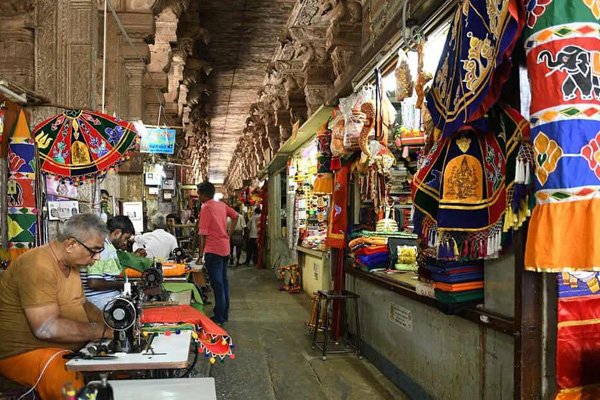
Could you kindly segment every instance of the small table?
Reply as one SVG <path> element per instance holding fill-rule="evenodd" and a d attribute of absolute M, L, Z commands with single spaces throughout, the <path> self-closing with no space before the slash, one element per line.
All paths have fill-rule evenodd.
<path fill-rule="evenodd" d="M 164 369 L 178 369 L 188 367 L 189 346 L 191 341 L 191 331 L 183 331 L 179 334 L 173 334 L 169 336 L 164 335 L 160 335 L 153 339 L 152 345 L 155 355 L 151 352 L 135 353 L 115 353 L 116 358 L 98 359 L 87 360 L 85 359 L 72 359 L 66 363 L 67 369 L 77 371 L 99 372 L 106 371 L 141 370 Z M 84 348 L 82 352 L 88 352 Z"/>
<path fill-rule="evenodd" d="M 159 400 L 191 399 L 198 400 L 217 400 L 214 378 L 173 378 L 171 379 L 155 379 L 133 380 L 118 380 L 108 381 L 112 387 L 115 400 L 130 399 Z"/>

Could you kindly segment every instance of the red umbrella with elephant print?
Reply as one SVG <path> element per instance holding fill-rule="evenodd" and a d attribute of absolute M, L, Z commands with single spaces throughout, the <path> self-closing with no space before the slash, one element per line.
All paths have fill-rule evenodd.
<path fill-rule="evenodd" d="M 33 132 L 37 143 L 42 172 L 77 181 L 95 177 L 104 173 L 125 159 L 128 153 L 133 150 L 138 141 L 138 135 L 132 123 L 101 113 L 85 110 L 67 110 L 62 113 L 47 119 L 36 126 Z"/>

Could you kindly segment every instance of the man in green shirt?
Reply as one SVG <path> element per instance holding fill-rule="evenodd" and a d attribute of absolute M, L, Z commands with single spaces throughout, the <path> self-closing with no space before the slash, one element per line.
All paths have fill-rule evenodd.
<path fill-rule="evenodd" d="M 108 221 L 107 226 L 109 234 L 105 240 L 104 249 L 100 255 L 100 259 L 93 264 L 80 270 L 81 279 L 85 295 L 88 300 L 102 310 L 109 301 L 120 294 L 123 288 L 124 282 L 122 279 L 117 279 L 122 273 L 122 269 L 117 254 L 117 249 L 125 249 L 130 238 L 136 233 L 133 224 L 127 216 L 118 215 Z"/>

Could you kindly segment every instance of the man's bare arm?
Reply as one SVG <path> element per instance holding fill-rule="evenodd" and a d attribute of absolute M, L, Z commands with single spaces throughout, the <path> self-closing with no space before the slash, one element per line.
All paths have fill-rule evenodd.
<path fill-rule="evenodd" d="M 38 339 L 53 342 L 82 342 L 101 339 L 103 331 L 103 324 L 96 322 L 89 323 L 76 321 L 60 317 L 60 311 L 57 304 L 51 304 L 42 306 L 30 308 L 25 308 L 25 314 L 33 333 Z"/>
<path fill-rule="evenodd" d="M 84 302 L 84 308 L 86 312 L 89 321 L 94 322 L 101 324 L 104 324 L 103 314 L 101 310 L 96 306 L 87 300 L 85 304 Z"/>
<path fill-rule="evenodd" d="M 199 250 L 199 254 L 197 262 L 199 264 L 201 263 L 203 255 L 204 255 L 204 251 L 206 240 L 206 235 L 200 235 L 199 237 L 200 241 Z"/>
<path fill-rule="evenodd" d="M 94 290 L 100 291 L 113 290 L 122 290 L 124 286 L 124 280 L 107 280 L 99 278 L 88 278 L 88 282 L 87 280 L 88 287 Z"/>
<path fill-rule="evenodd" d="M 228 235 L 230 238 L 232 237 L 235 230 L 236 225 L 237 227 L 237 222 L 239 217 L 237 217 L 234 219 L 232 218 L 231 224 L 228 230 Z"/>

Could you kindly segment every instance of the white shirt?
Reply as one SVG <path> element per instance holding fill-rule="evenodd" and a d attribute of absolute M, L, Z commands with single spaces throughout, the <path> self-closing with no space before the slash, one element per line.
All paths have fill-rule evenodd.
<path fill-rule="evenodd" d="M 254 214 L 251 219 L 250 223 L 249 234 L 249 238 L 258 238 L 258 231 L 257 226 L 259 221 L 260 215 L 258 214 Z"/>
<path fill-rule="evenodd" d="M 242 215 L 238 213 L 238 216 L 236 225 L 234 229 L 234 231 L 243 231 L 246 226 L 246 223 L 243 216 Z M 227 217 L 227 226 L 228 230 L 231 224 L 231 218 Z"/>
<path fill-rule="evenodd" d="M 140 235 L 135 237 L 135 241 L 133 245 L 133 251 L 143 247 L 146 250 L 148 258 L 156 258 L 162 261 L 166 261 L 174 249 L 178 247 L 177 239 L 170 233 L 162 229 L 155 229 L 154 231 Z"/>

